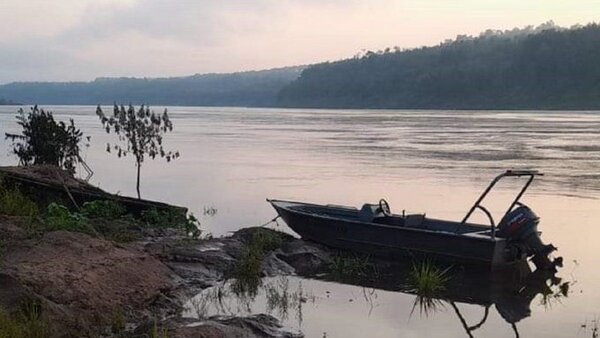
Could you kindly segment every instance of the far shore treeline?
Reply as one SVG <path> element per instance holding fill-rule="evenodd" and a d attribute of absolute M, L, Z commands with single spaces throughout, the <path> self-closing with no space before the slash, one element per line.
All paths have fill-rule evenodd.
<path fill-rule="evenodd" d="M 312 65 L 228 74 L 210 74 L 176 78 L 145 79 L 123 78 L 102 78 L 91 82 L 47 83 L 42 82 L 12 83 L 0 86 L 0 97 L 25 104 L 111 104 L 115 101 L 137 104 L 208 106 L 351 108 L 465 109 L 600 109 L 600 28 L 596 23 L 567 29 L 558 27 L 550 22 L 540 26 L 504 31 L 487 30 L 477 37 L 461 36 L 435 46 L 412 49 L 389 48 L 381 51 L 368 51 L 349 59 Z"/>

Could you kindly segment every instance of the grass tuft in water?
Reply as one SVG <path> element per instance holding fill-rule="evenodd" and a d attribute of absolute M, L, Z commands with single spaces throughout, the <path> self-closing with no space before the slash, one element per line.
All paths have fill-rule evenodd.
<path fill-rule="evenodd" d="M 414 263 L 412 269 L 409 274 L 408 282 L 411 287 L 411 291 L 420 296 L 431 297 L 439 296 L 440 293 L 444 291 L 449 280 L 448 272 L 450 268 L 442 270 L 430 260 L 425 260 L 417 263 Z"/>

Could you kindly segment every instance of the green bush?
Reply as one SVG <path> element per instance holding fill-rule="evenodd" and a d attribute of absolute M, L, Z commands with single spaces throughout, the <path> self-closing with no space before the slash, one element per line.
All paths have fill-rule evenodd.
<path fill-rule="evenodd" d="M 46 218 L 46 231 L 52 231 L 63 230 L 77 232 L 88 233 L 88 234 L 93 232 L 88 223 L 88 219 L 84 215 L 77 213 L 71 213 L 65 206 L 54 203 L 52 203 L 48 206 Z"/>
<path fill-rule="evenodd" d="M 97 201 L 88 202 L 84 203 L 81 209 L 81 213 L 85 216 L 89 218 L 94 218 L 115 219 L 119 218 L 124 215 L 126 211 L 124 207 L 118 203 L 114 201 L 110 200 L 95 200 Z"/>
<path fill-rule="evenodd" d="M 172 209 L 164 210 L 159 210 L 155 208 L 151 208 L 141 213 L 141 220 L 146 226 L 154 228 L 172 228 L 184 230 L 188 236 L 195 238 L 199 238 L 201 234 L 200 223 L 196 217 L 192 214 L 184 215 L 182 213 Z"/>

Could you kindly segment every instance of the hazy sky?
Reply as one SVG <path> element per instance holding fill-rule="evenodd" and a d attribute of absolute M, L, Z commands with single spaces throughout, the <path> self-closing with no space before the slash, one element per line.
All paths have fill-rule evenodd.
<path fill-rule="evenodd" d="M 305 64 L 349 57 L 365 49 L 375 50 L 393 46 L 410 47 L 435 44 L 447 38 L 453 38 L 458 34 L 476 34 L 488 28 L 499 29 L 536 25 L 551 20 L 562 26 L 599 21 L 600 1 L 536 0 L 371 0 L 367 1 L 343 0 L 60 0 L 0 0 L 0 83 L 30 80 L 89 80 L 101 76 L 173 76 L 212 72 L 226 72 Z"/>

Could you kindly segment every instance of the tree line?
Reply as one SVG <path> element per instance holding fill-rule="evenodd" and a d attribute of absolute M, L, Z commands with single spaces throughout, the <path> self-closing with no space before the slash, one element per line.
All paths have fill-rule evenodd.
<path fill-rule="evenodd" d="M 554 26 L 551 22 L 536 28 L 516 29 L 508 31 L 486 31 L 477 37 L 461 36 L 433 47 L 427 47 L 408 50 L 393 49 L 377 52 L 368 52 L 350 59 L 313 65 L 304 70 L 300 77 L 282 89 L 279 95 L 279 105 L 296 107 L 353 108 L 421 108 L 468 109 L 600 109 L 600 28 L 596 23 L 567 29 Z"/>

